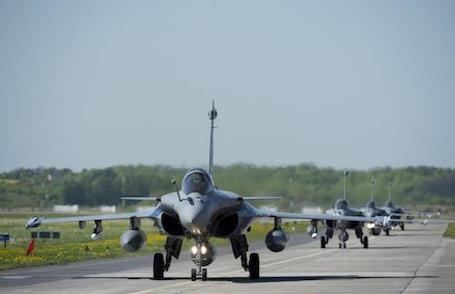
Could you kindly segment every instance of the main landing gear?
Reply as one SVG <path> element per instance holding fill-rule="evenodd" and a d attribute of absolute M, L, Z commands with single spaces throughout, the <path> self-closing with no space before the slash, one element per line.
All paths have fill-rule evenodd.
<path fill-rule="evenodd" d="M 331 238 L 333 237 L 333 228 L 327 228 L 325 234 L 325 236 L 321 236 L 320 243 L 320 247 L 322 248 L 326 248 L 326 246 Z"/>
<path fill-rule="evenodd" d="M 246 236 L 242 234 L 242 235 L 230 238 L 233 254 L 236 259 L 240 257 L 242 266 L 245 271 L 249 271 L 249 275 L 250 279 L 258 279 L 260 275 L 260 263 L 259 254 L 255 253 L 251 253 L 249 257 L 249 263 L 247 258 L 248 246 Z"/>
<path fill-rule="evenodd" d="M 364 248 L 368 248 L 369 243 L 368 240 L 368 236 L 364 236 L 363 233 L 363 231 L 361 227 L 359 227 L 355 229 L 355 232 L 357 237 L 360 241 Z"/>
<path fill-rule="evenodd" d="M 153 260 L 153 278 L 157 280 L 163 279 L 164 275 L 164 271 L 168 271 L 171 263 L 172 257 L 178 259 L 181 249 L 182 243 L 182 239 L 172 238 L 167 238 L 166 243 L 164 247 L 166 251 L 166 260 L 162 253 L 155 253 Z"/>
<path fill-rule="evenodd" d="M 384 230 L 387 236 L 391 235 L 390 234 L 390 228 L 385 228 Z"/>

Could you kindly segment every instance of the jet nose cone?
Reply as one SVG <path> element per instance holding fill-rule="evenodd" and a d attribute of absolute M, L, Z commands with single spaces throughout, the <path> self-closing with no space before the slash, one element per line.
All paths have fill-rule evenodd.
<path fill-rule="evenodd" d="M 198 199 L 193 199 L 192 203 L 188 206 L 182 211 L 180 216 L 180 220 L 183 226 L 193 234 L 199 234 L 207 232 L 207 227 L 209 223 L 209 214 L 203 202 Z"/>

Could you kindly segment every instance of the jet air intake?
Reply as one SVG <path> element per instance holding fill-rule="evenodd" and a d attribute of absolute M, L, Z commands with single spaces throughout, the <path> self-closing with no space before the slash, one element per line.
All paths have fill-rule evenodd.
<path fill-rule="evenodd" d="M 120 243 L 122 248 L 127 251 L 130 252 L 135 252 L 142 248 L 146 243 L 146 236 L 145 232 L 140 229 L 136 229 L 138 230 L 128 230 L 123 233 L 120 238 Z"/>

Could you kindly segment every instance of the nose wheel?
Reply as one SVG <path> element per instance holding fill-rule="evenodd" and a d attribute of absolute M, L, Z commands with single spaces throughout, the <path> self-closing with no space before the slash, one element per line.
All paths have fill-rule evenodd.
<path fill-rule="evenodd" d="M 207 269 L 203 268 L 205 269 L 196 270 L 198 269 L 195 268 L 191 269 L 191 281 L 196 281 L 199 276 L 203 282 L 207 280 Z"/>

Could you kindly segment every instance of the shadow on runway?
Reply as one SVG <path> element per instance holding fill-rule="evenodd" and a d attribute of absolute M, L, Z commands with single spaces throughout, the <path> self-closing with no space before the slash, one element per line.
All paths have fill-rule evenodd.
<path fill-rule="evenodd" d="M 288 282 L 311 281 L 336 280 L 345 280 L 368 279 L 401 279 L 405 278 L 409 279 L 413 278 L 408 275 L 404 276 L 395 276 L 391 277 L 390 275 L 379 276 L 379 275 L 374 276 L 360 275 L 304 275 L 300 276 L 278 276 L 262 277 L 256 280 L 252 280 L 246 277 L 238 278 L 213 278 L 208 280 L 221 281 L 225 280 L 235 283 L 257 283 L 280 282 Z M 436 278 L 436 276 L 427 276 L 423 278 Z"/>
<path fill-rule="evenodd" d="M 423 249 L 434 248 L 438 248 L 440 247 L 424 246 L 372 246 L 367 249 L 366 249 L 362 247 L 351 247 L 346 249 L 360 250 L 364 250 L 379 249 Z M 344 249 L 340 249 L 338 250 L 342 250 Z"/>
<path fill-rule="evenodd" d="M 211 281 L 218 282 L 247 283 L 259 283 L 282 282 L 316 281 L 331 280 L 344 280 L 367 279 L 401 279 L 405 278 L 410 279 L 414 277 L 407 275 L 400 276 L 380 275 L 347 275 L 340 275 L 307 275 L 285 276 L 267 276 L 254 280 L 247 277 L 208 277 L 207 283 Z M 72 279 L 106 279 L 131 280 L 140 279 L 153 280 L 153 278 L 149 277 L 115 276 L 117 277 L 107 276 L 98 276 L 94 277 L 75 277 Z M 189 277 L 164 277 L 162 281 L 171 280 L 190 280 Z M 419 276 L 419 278 L 438 278 L 438 276 Z"/>

